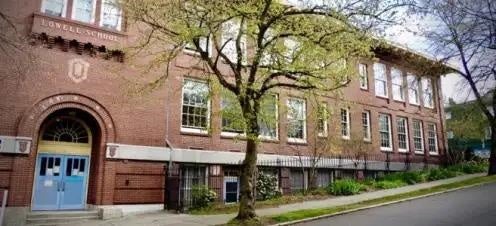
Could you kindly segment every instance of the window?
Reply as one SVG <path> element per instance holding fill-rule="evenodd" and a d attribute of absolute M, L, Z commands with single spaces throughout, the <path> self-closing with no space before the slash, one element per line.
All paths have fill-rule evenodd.
<path fill-rule="evenodd" d="M 207 128 L 209 124 L 209 110 L 210 106 L 208 98 L 209 90 L 208 84 L 206 82 L 190 79 L 184 79 L 183 86 L 182 114 L 182 126 L 181 131 L 192 132 L 201 132 L 205 133 Z"/>
<path fill-rule="evenodd" d="M 419 105 L 420 102 L 419 97 L 419 86 L 417 77 L 415 75 L 408 73 L 407 75 L 408 91 L 409 99 L 409 103 L 415 105 Z"/>
<path fill-rule="evenodd" d="M 239 31 L 240 33 L 240 23 L 232 20 L 228 21 L 223 24 L 223 29 L 224 31 L 222 36 L 222 40 L 221 46 L 224 45 L 224 47 L 222 51 L 231 62 L 236 63 L 237 61 L 238 53 L 236 49 L 236 41 L 238 34 Z M 243 58 L 247 57 L 246 56 L 246 41 L 244 37 L 243 36 L 240 43 L 241 47 L 241 53 Z M 245 60 L 247 59 L 243 59 L 243 61 Z"/>
<path fill-rule="evenodd" d="M 449 111 L 447 111 L 445 115 L 445 117 L 447 120 L 452 118 L 452 113 Z"/>
<path fill-rule="evenodd" d="M 418 120 L 413 120 L 413 136 L 415 152 L 418 153 L 422 153 L 424 152 L 423 141 L 423 135 L 422 126 L 422 122 Z"/>
<path fill-rule="evenodd" d="M 367 65 L 365 64 L 360 63 L 359 66 L 359 74 L 360 84 L 360 88 L 366 90 L 368 89 L 368 78 L 367 69 Z"/>
<path fill-rule="evenodd" d="M 428 123 L 427 125 L 428 137 L 427 135 L 428 141 L 428 146 L 429 154 L 433 154 L 434 155 L 438 154 L 437 140 L 437 136 L 436 125 L 432 123 Z"/>
<path fill-rule="evenodd" d="M 408 152 L 409 148 L 408 139 L 408 127 L 407 118 L 399 117 L 397 119 L 397 125 L 398 145 L 398 151 L 401 152 Z"/>
<path fill-rule="evenodd" d="M 384 64 L 378 63 L 374 63 L 373 70 L 374 68 L 375 88 L 376 96 L 384 97 L 388 98 L 387 85 L 386 67 Z"/>
<path fill-rule="evenodd" d="M 120 31 L 121 29 L 122 11 L 118 4 L 118 0 L 103 0 L 102 3 L 101 13 L 100 26 L 103 27 Z"/>
<path fill-rule="evenodd" d="M 449 139 L 453 139 L 454 137 L 454 132 L 452 131 L 448 131 L 447 134 L 447 138 Z"/>
<path fill-rule="evenodd" d="M 366 111 L 362 112 L 362 119 L 363 133 L 363 137 L 364 141 L 371 141 L 371 136 L 370 119 L 370 111 Z"/>
<path fill-rule="evenodd" d="M 41 12 L 52 16 L 65 17 L 66 13 L 66 10 L 67 0 L 43 0 Z"/>
<path fill-rule="evenodd" d="M 297 54 L 300 47 L 299 46 L 299 42 L 296 41 L 288 38 L 289 39 L 284 39 L 284 44 L 287 50 L 286 51 L 284 55 L 287 61 L 287 63 L 291 63 L 298 58 L 298 54 Z"/>
<path fill-rule="evenodd" d="M 241 112 L 241 108 L 234 94 L 227 90 L 222 90 L 221 108 L 222 124 L 222 135 L 226 136 L 236 136 L 240 134 L 244 133 L 245 123 L 244 125 L 244 120 L 240 119 Z"/>
<path fill-rule="evenodd" d="M 288 142 L 305 142 L 306 138 L 306 118 L 305 101 L 301 99 L 291 98 L 287 100 L 288 112 L 287 116 L 288 122 Z"/>
<path fill-rule="evenodd" d="M 383 151 L 392 151 L 391 137 L 391 133 L 390 116 L 385 114 L 379 114 L 379 123 L 380 143 L 380 149 Z"/>
<path fill-rule="evenodd" d="M 424 107 L 431 108 L 435 107 L 434 106 L 433 102 L 433 91 L 432 80 L 429 78 L 423 78 L 421 79 L 423 91 L 423 103 Z"/>
<path fill-rule="evenodd" d="M 341 109 L 341 130 L 342 138 L 345 139 L 350 139 L 350 118 L 349 109 Z"/>
<path fill-rule="evenodd" d="M 392 85 L 393 99 L 399 101 L 405 101 L 404 87 L 403 82 L 403 76 L 402 71 L 396 68 L 393 68 L 391 69 Z"/>
<path fill-rule="evenodd" d="M 261 104 L 261 108 L 259 116 L 260 137 L 264 139 L 277 140 L 278 138 L 278 116 L 277 95 L 273 94 L 272 95 L 268 95 L 263 98 Z"/>
<path fill-rule="evenodd" d="M 305 185 L 304 178 L 304 174 L 301 169 L 295 169 L 290 171 L 291 188 L 291 192 L 293 193 L 300 192 L 304 189 L 304 183 Z"/>
<path fill-rule="evenodd" d="M 327 137 L 328 133 L 328 124 L 327 119 L 328 121 L 329 114 L 326 103 L 320 103 L 322 104 L 318 106 L 318 136 L 323 137 Z"/>
<path fill-rule="evenodd" d="M 72 15 L 72 19 L 87 23 L 93 23 L 95 18 L 95 12 L 96 0 L 74 0 L 73 3 Z"/>

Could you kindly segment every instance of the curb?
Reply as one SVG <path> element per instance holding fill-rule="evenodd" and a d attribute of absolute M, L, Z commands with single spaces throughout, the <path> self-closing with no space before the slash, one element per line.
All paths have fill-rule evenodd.
<path fill-rule="evenodd" d="M 270 226 L 281 226 L 292 225 L 300 223 L 308 222 L 322 219 L 346 214 L 354 212 L 360 211 L 377 207 L 385 206 L 398 203 L 405 202 L 413 200 L 437 195 L 464 189 L 484 185 L 490 183 L 495 183 L 493 182 L 484 182 L 476 184 L 468 185 L 443 191 L 436 192 L 418 196 L 403 199 L 387 202 L 377 204 L 358 208 L 347 210 L 329 214 L 298 220 L 292 221 L 276 224 Z M 363 200 L 366 201 L 368 200 Z"/>

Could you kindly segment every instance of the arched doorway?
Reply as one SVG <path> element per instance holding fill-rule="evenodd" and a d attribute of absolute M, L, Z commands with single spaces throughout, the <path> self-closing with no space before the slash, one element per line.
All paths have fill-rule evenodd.
<path fill-rule="evenodd" d="M 99 131 L 98 126 L 94 118 L 84 111 L 77 109 L 61 109 L 48 116 L 41 125 L 38 142 L 32 205 L 32 210 L 66 210 L 85 209 L 87 202 L 90 165 L 93 146 L 99 139 Z"/>

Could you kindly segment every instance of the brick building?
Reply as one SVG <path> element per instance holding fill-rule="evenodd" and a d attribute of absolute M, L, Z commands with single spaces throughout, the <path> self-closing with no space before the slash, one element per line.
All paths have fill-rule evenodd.
<path fill-rule="evenodd" d="M 164 201 L 165 165 L 171 159 L 182 166 L 185 174 L 202 174 L 208 177 L 223 177 L 237 184 L 236 166 L 230 165 L 243 158 L 244 141 L 235 137 L 237 131 L 223 126 L 220 94 L 215 94 L 206 100 L 202 94 L 209 86 L 190 64 L 195 55 L 186 51 L 173 61 L 171 73 L 164 85 L 143 96 L 130 96 L 129 80 L 139 75 L 140 71 L 126 60 L 124 54 L 118 50 L 135 37 L 135 32 L 126 26 L 125 19 L 119 15 L 120 10 L 106 0 L 9 0 L 0 2 L 0 8 L 14 20 L 18 30 L 30 42 L 25 53 L 1 54 L 0 119 L 0 189 L 9 189 L 8 205 L 11 211 L 21 213 L 32 210 L 86 209 L 94 206 L 128 204 L 156 204 Z M 378 60 L 359 62 L 360 79 L 352 81 L 343 91 L 342 99 L 331 96 L 322 99 L 322 106 L 327 106 L 333 113 L 330 118 L 316 123 L 305 116 L 317 110 L 294 90 L 279 90 L 272 100 L 273 107 L 268 109 L 279 119 L 276 124 L 264 126 L 259 156 L 260 160 L 291 159 L 296 155 L 293 147 L 298 147 L 304 153 L 316 145 L 312 136 L 333 136 L 348 140 L 352 136 L 363 136 L 363 141 L 371 144 L 374 153 L 389 153 L 393 156 L 410 156 L 422 159 L 430 164 L 439 164 L 446 148 L 441 91 L 439 73 L 435 72 L 428 77 L 417 76 L 418 70 L 409 65 L 433 65 L 430 59 L 402 48 L 392 47 L 375 50 Z M 291 184 L 291 177 L 304 177 L 291 171 L 290 167 L 281 167 L 273 169 L 289 181 L 279 184 L 284 192 L 306 184 Z M 278 107 L 288 105 L 298 110 L 298 131 L 288 130 L 287 113 Z M 220 200 L 229 201 L 225 189 L 223 185 L 218 189 Z M 166 148 L 166 138 L 174 149 Z"/>

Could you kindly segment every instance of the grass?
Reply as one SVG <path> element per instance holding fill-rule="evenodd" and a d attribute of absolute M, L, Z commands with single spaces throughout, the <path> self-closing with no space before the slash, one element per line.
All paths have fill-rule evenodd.
<path fill-rule="evenodd" d="M 258 209 L 261 208 L 265 208 L 276 207 L 282 205 L 301 202 L 315 200 L 319 200 L 331 198 L 327 193 L 320 191 L 316 191 L 316 192 L 304 195 L 305 194 L 300 194 L 286 195 L 276 198 L 263 201 L 257 201 L 254 207 Z M 239 204 L 229 204 L 215 203 L 211 206 L 203 209 L 190 210 L 189 214 L 198 215 L 211 215 L 220 214 L 237 213 L 239 206 Z"/>
<path fill-rule="evenodd" d="M 379 204 L 384 203 L 425 195 L 433 193 L 445 191 L 456 188 L 472 185 L 485 184 L 485 183 L 496 182 L 496 175 L 494 176 L 486 176 L 473 178 L 462 181 L 437 186 L 430 188 L 423 189 L 411 192 L 388 196 L 380 198 L 365 201 L 353 204 L 334 207 L 327 208 L 311 209 L 294 211 L 286 213 L 273 216 L 265 217 L 267 219 L 262 222 L 279 223 L 298 220 L 320 216 L 332 214 L 344 211 L 356 209 Z"/>

